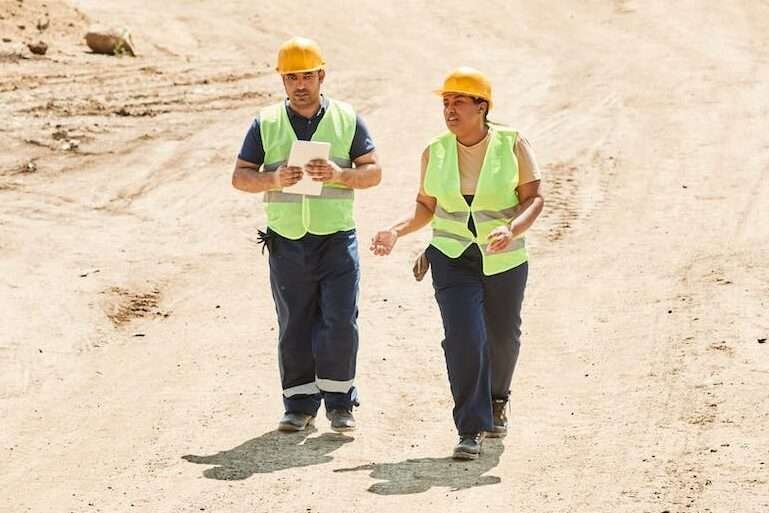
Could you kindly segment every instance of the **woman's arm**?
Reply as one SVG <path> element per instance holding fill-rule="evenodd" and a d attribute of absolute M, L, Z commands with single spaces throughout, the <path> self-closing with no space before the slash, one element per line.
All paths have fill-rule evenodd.
<path fill-rule="evenodd" d="M 414 212 L 398 222 L 388 229 L 378 232 L 372 240 L 370 248 L 373 253 L 380 256 L 389 254 L 400 237 L 418 230 L 428 224 L 433 218 L 436 202 L 435 198 L 421 194 L 417 196 Z"/>
<path fill-rule="evenodd" d="M 519 186 L 516 190 L 519 198 L 519 204 L 520 212 L 515 219 L 511 220 L 510 227 L 514 237 L 521 235 L 530 228 L 542 211 L 544 206 L 544 198 L 540 191 L 540 180 L 536 180 Z"/>
<path fill-rule="evenodd" d="M 413 212 L 396 223 L 386 230 L 379 231 L 372 239 L 370 249 L 374 254 L 379 256 L 388 255 L 392 250 L 398 238 L 418 230 L 425 226 L 432 220 L 436 206 L 436 198 L 427 195 L 424 191 L 423 183 L 427 165 L 427 149 L 422 158 L 422 167 L 420 175 L 420 190 L 417 196 Z"/>
<path fill-rule="evenodd" d="M 497 228 L 490 233 L 488 238 L 489 242 L 488 251 L 491 253 L 503 250 L 508 246 L 513 239 L 518 237 L 530 228 L 540 214 L 544 206 L 544 199 L 540 191 L 540 180 L 536 180 L 521 185 L 516 188 L 519 200 L 518 213 L 514 219 L 507 225 L 501 226 Z"/>

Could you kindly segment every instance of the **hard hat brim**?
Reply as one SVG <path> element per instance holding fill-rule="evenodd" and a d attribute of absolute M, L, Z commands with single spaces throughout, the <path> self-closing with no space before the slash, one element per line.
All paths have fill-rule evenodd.
<path fill-rule="evenodd" d="M 479 98 L 485 101 L 489 104 L 489 110 L 491 109 L 492 103 L 491 99 L 469 93 L 465 91 L 450 89 L 437 89 L 433 91 L 435 95 L 440 96 L 447 94 L 458 94 L 466 96 L 473 98 Z"/>
<path fill-rule="evenodd" d="M 325 68 L 325 63 L 318 66 L 303 69 L 286 71 L 282 71 L 277 67 L 275 68 L 278 73 L 282 75 L 298 73 L 303 73 L 321 70 Z"/>

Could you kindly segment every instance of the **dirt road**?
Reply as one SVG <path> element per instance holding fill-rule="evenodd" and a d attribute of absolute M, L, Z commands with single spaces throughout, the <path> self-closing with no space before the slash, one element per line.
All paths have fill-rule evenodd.
<path fill-rule="evenodd" d="M 769 141 L 769 6 L 766 2 L 486 1 L 471 7 L 461 2 L 307 2 L 299 9 L 240 1 L 0 0 L 0 405 L 0 512 L 348 512 L 461 511 L 766 513 L 769 507 Z M 254 112 L 283 92 L 272 69 L 276 45 L 296 32 L 318 39 L 328 62 L 327 92 L 357 105 L 372 130 L 385 167 L 383 185 L 355 196 L 361 244 L 414 201 L 421 149 L 443 127 L 439 102 L 431 93 L 448 69 L 464 63 L 488 71 L 496 90 L 493 118 L 516 127 L 531 141 L 544 171 L 547 210 L 528 237 L 532 261 L 524 315 L 524 343 L 512 395 L 512 434 L 502 442 L 488 442 L 479 462 L 456 463 L 447 458 L 454 441 L 438 314 L 429 281 L 416 284 L 410 276 L 410 261 L 429 239 L 427 231 L 402 241 L 387 260 L 362 252 L 361 341 L 358 382 L 362 397 L 355 437 L 332 435 L 324 419 L 309 436 L 279 436 L 273 431 L 281 408 L 275 348 L 275 321 L 265 262 L 253 240 L 264 219 L 260 197 L 236 192 L 229 183 L 234 158 Z M 90 55 L 80 38 L 95 22 L 131 27 L 139 54 L 135 59 Z M 46 40 L 48 54 L 30 57 L 23 44 Z"/>

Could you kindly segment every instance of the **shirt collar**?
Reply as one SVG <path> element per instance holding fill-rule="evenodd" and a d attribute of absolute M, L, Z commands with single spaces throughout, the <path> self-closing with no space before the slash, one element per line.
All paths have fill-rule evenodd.
<path fill-rule="evenodd" d="M 321 94 L 321 98 L 320 107 L 314 116 L 310 118 L 306 118 L 296 112 L 290 107 L 288 98 L 285 99 L 284 102 L 289 119 L 300 119 L 305 120 L 318 119 L 322 118 L 328 108 L 329 104 L 329 100 L 325 95 Z"/>

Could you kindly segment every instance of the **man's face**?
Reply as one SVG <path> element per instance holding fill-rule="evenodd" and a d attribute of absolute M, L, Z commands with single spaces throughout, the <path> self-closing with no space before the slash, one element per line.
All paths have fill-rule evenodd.
<path fill-rule="evenodd" d="M 306 107 L 314 105 L 320 102 L 320 88 L 325 76 L 324 70 L 319 70 L 315 71 L 298 73 L 291 73 L 282 75 L 283 84 L 287 95 L 292 105 L 298 108 Z"/>
<path fill-rule="evenodd" d="M 465 133 L 467 130 L 477 126 L 481 126 L 483 122 L 484 112 L 487 107 L 487 103 L 476 104 L 473 98 L 462 94 L 450 93 L 443 94 L 444 117 L 447 127 L 454 133 Z"/>

